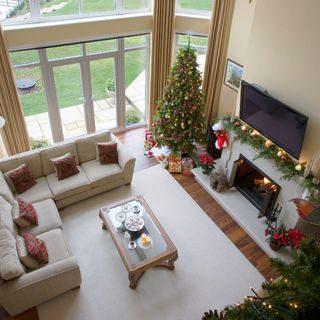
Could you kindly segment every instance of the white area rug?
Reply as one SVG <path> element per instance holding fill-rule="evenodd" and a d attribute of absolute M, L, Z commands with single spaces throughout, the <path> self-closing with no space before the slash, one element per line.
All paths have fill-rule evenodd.
<path fill-rule="evenodd" d="M 38 307 L 40 320 L 62 319 L 83 320 L 91 319 L 134 320 L 149 319 L 156 320 L 201 319 L 203 312 L 211 308 L 221 308 L 227 304 L 232 304 L 242 300 L 245 295 L 250 293 L 249 286 L 259 289 L 264 279 L 261 275 L 172 177 L 158 165 L 135 174 L 131 187 L 119 188 L 66 208 L 61 212 L 65 235 L 80 265 L 83 281 L 80 289 L 68 292 Z M 137 194 L 142 194 L 178 249 L 179 257 L 175 264 L 175 271 L 170 271 L 164 268 L 149 269 L 140 279 L 136 291 L 128 287 L 127 272 L 108 232 L 102 229 L 98 213 L 101 207 Z"/>

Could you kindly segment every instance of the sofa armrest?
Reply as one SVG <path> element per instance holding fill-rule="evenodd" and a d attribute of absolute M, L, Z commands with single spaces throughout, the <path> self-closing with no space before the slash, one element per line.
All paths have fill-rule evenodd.
<path fill-rule="evenodd" d="M 135 160 L 136 160 L 134 156 L 129 152 L 125 146 L 115 135 L 111 134 L 111 137 L 113 141 L 117 142 L 118 148 L 118 162 L 120 166 L 124 172 L 124 184 L 130 184 L 132 180 L 134 170 Z"/>
<path fill-rule="evenodd" d="M 58 295 L 81 285 L 81 276 L 79 266 L 76 258 L 72 256 L 65 259 L 32 271 L 12 280 L 6 282 L 0 286 L 0 303 L 10 315 L 14 316 L 30 308 L 40 304 Z"/>

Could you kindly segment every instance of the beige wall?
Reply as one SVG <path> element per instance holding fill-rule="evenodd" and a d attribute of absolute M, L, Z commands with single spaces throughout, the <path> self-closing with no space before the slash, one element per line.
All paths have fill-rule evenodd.
<path fill-rule="evenodd" d="M 251 36 L 245 61 L 245 68 L 243 77 L 246 81 L 256 83 L 268 90 L 271 95 L 295 109 L 309 116 L 309 121 L 301 156 L 301 160 L 310 160 L 314 151 L 320 150 L 320 91 L 319 86 L 320 64 L 320 43 L 319 39 L 320 29 L 319 13 L 320 9 L 320 0 L 312 0 L 304 1 L 298 0 L 270 0 L 266 1 L 257 1 Z"/>
<path fill-rule="evenodd" d="M 250 5 L 248 0 L 236 0 L 235 5 L 229 39 L 228 49 L 226 57 L 244 66 L 249 41 L 254 14 L 256 2 L 256 0 L 253 0 Z M 237 92 L 229 87 L 223 84 L 221 90 L 218 115 L 221 115 L 232 112 L 236 104 Z"/>

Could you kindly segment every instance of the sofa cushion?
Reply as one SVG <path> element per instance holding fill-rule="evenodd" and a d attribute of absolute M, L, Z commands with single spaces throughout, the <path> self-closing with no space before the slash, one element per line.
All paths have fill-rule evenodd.
<path fill-rule="evenodd" d="M 20 227 L 25 227 L 30 226 L 30 222 L 24 219 L 20 214 L 20 210 L 18 201 L 15 200 L 12 206 L 12 217 L 14 222 Z"/>
<path fill-rule="evenodd" d="M 94 160 L 81 164 L 81 166 L 84 172 L 89 180 L 91 184 L 91 187 L 95 187 L 100 186 L 109 182 L 115 181 L 123 178 L 123 171 L 119 165 L 117 164 L 113 164 L 101 165 L 98 161 Z"/>
<path fill-rule="evenodd" d="M 9 280 L 17 277 L 25 273 L 24 268 L 19 259 L 16 246 L 16 241 L 12 234 L 4 227 L 0 225 L 0 276 L 5 280 Z"/>
<path fill-rule="evenodd" d="M 70 155 L 72 154 L 68 153 L 67 154 L 61 157 L 51 159 L 52 162 L 56 173 L 56 175 L 58 178 L 58 180 L 61 180 L 76 174 L 79 173 L 75 159 L 75 155 Z"/>
<path fill-rule="evenodd" d="M 14 201 L 14 197 L 12 192 L 8 185 L 2 172 L 0 172 L 0 195 L 12 205 Z"/>
<path fill-rule="evenodd" d="M 96 156 L 96 160 L 100 162 L 100 164 L 109 164 L 118 163 L 117 143 L 112 141 L 113 142 L 100 143 L 96 143 L 96 151 L 97 155 Z"/>
<path fill-rule="evenodd" d="M 32 203 L 27 202 L 19 198 L 18 197 L 18 202 L 20 215 L 23 219 L 27 221 L 32 225 L 38 225 L 38 216 L 36 211 Z"/>
<path fill-rule="evenodd" d="M 54 172 L 54 168 L 52 163 L 50 159 L 59 157 L 64 155 L 69 152 L 76 157 L 76 163 L 79 164 L 79 161 L 77 155 L 77 151 L 76 147 L 75 142 L 68 142 L 70 143 L 66 143 L 55 145 L 46 149 L 41 150 L 40 153 L 41 160 L 42 164 L 43 174 L 45 176 L 47 176 L 53 172 Z"/>
<path fill-rule="evenodd" d="M 37 237 L 42 240 L 46 242 L 48 252 L 49 260 L 49 264 L 51 264 L 69 257 L 73 255 L 72 254 L 64 238 L 63 233 L 61 229 L 56 229 L 41 234 Z"/>
<path fill-rule="evenodd" d="M 0 225 L 6 227 L 11 233 L 14 237 L 17 235 L 17 227 L 14 222 L 12 216 L 12 205 L 5 200 L 1 195 L 0 197 Z"/>
<path fill-rule="evenodd" d="M 41 163 L 40 155 L 38 150 L 34 150 L 30 151 L 11 156 L 7 158 L 3 159 L 0 160 L 0 170 L 5 173 L 19 166 L 24 163 L 26 163 L 29 167 L 35 179 L 42 177 L 43 175 Z M 14 192 L 14 190 L 11 191 Z"/>
<path fill-rule="evenodd" d="M 18 167 L 4 174 L 7 179 L 8 184 L 11 188 L 11 190 L 13 190 L 20 194 L 26 191 L 36 184 L 36 180 L 35 180 L 29 167 L 27 164 L 23 164 Z"/>
<path fill-rule="evenodd" d="M 48 257 L 48 253 L 45 241 L 42 240 L 29 233 L 24 233 L 24 238 L 27 250 L 30 255 L 39 262 L 42 263 L 48 263 L 49 259 Z"/>
<path fill-rule="evenodd" d="M 31 203 L 44 200 L 53 198 L 53 195 L 50 188 L 49 187 L 46 177 L 42 177 L 37 179 L 36 178 L 37 184 L 35 185 L 30 189 L 21 194 L 19 194 L 19 198 Z"/>
<path fill-rule="evenodd" d="M 76 140 L 76 145 L 80 164 L 81 164 L 88 161 L 93 160 L 96 158 L 96 148 L 95 143 L 98 142 L 107 142 L 111 141 L 111 133 L 109 132 L 102 132 L 104 133 L 90 135 Z"/>
<path fill-rule="evenodd" d="M 32 203 L 36 211 L 38 216 L 38 220 L 39 224 L 36 226 L 28 226 L 24 228 L 20 228 L 20 235 L 26 232 L 30 233 L 34 235 L 38 235 L 47 231 L 58 228 L 62 228 L 62 224 L 60 216 L 56 206 L 52 199 L 48 199 L 43 201 Z"/>
<path fill-rule="evenodd" d="M 55 174 L 56 173 L 52 173 L 46 177 L 50 188 L 54 196 L 55 200 L 60 200 L 88 190 L 90 190 L 90 183 L 80 166 L 78 166 L 79 173 L 62 180 L 58 180 Z"/>
<path fill-rule="evenodd" d="M 16 238 L 16 243 L 18 255 L 21 261 L 24 265 L 26 267 L 30 269 L 37 269 L 40 267 L 40 263 L 28 253 L 28 252 L 24 238 L 18 235 Z"/>

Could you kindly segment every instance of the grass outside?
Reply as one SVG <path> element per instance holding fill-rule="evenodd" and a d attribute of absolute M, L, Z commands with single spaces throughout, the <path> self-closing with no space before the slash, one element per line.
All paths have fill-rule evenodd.
<path fill-rule="evenodd" d="M 54 67 L 54 75 L 59 107 L 62 108 L 80 104 L 82 103 L 83 92 L 80 68 L 80 64 L 73 64 L 56 67 Z M 24 77 L 36 79 L 36 86 L 35 90 L 27 94 L 21 94 L 20 97 L 24 111 L 25 116 L 33 115 L 43 112 L 47 112 L 47 106 L 45 92 L 42 81 L 41 72 L 40 67 L 28 67 L 15 70 L 17 80 Z M 88 55 L 103 52 L 108 52 L 116 50 L 117 46 L 117 41 L 112 39 L 81 44 L 71 45 L 49 48 L 46 49 L 48 60 L 51 60 L 82 56 L 84 47 Z M 114 79 L 114 62 L 112 58 L 90 61 L 92 85 L 94 99 L 98 100 L 106 98 L 106 84 L 110 79 Z M 137 50 L 125 54 L 125 82 L 127 88 L 145 68 L 145 50 Z M 76 14 L 77 12 L 77 0 L 49 0 L 40 2 L 41 8 L 49 7 L 53 5 L 57 5 L 63 2 L 67 2 L 65 6 L 55 11 L 46 14 L 46 16 Z M 114 10 L 115 6 L 115 0 L 82 0 L 83 8 L 84 12 L 89 13 L 108 11 Z M 30 50 L 28 51 L 10 53 L 11 61 L 13 65 L 19 65 L 39 62 L 38 50 Z M 212 4 L 212 0 L 204 0 L 200 1 L 192 0 L 179 0 L 182 8 L 194 8 L 200 10 L 210 10 Z M 125 48 L 137 47 L 146 43 L 147 36 L 125 37 Z M 148 1 L 144 0 L 124 0 L 124 5 L 126 9 L 134 9 L 146 7 Z M 206 39 L 199 37 L 191 37 L 191 44 L 198 45 L 206 45 Z M 179 42 L 186 44 L 188 40 L 187 36 L 179 35 Z M 21 11 L 17 11 L 17 15 L 28 12 L 28 5 L 24 5 Z"/>

